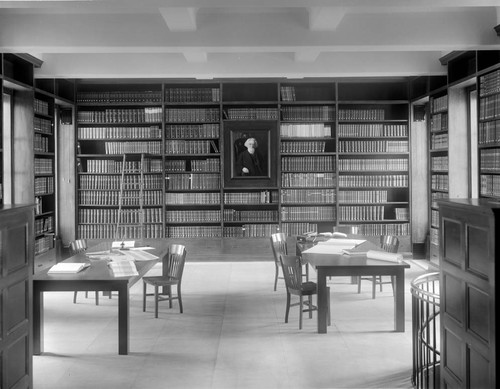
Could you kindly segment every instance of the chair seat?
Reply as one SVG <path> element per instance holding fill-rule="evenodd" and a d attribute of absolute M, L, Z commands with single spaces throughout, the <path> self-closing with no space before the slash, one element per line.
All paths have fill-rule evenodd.
<path fill-rule="evenodd" d="M 163 286 L 174 285 L 178 283 L 179 281 L 177 278 L 160 276 L 152 276 L 150 277 L 143 277 L 143 281 L 147 283 L 152 285 Z"/>
<path fill-rule="evenodd" d="M 317 291 L 317 285 L 316 283 L 311 281 L 308 281 L 301 284 L 301 286 L 302 294 L 306 295 L 315 294 Z"/>

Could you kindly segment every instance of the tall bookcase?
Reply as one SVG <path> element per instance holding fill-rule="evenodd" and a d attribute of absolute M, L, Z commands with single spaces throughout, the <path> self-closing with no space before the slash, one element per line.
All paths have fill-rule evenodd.
<path fill-rule="evenodd" d="M 408 122 L 409 118 L 408 85 L 405 80 L 388 80 L 381 82 L 338 82 L 338 157 L 339 191 L 338 195 L 339 211 L 338 215 L 339 225 L 358 225 L 360 234 L 368 236 L 389 234 L 399 236 L 401 240 L 410 236 L 410 220 L 409 135 Z"/>
<path fill-rule="evenodd" d="M 144 225 L 143 238 L 160 238 L 164 237 L 163 224 L 163 167 L 162 130 L 163 126 L 162 111 L 162 85 L 157 83 L 145 84 L 140 83 L 114 84 L 97 83 L 93 84 L 82 83 L 78 85 L 77 102 L 78 106 L 77 115 L 77 163 L 78 179 L 77 190 L 78 212 L 78 236 L 87 239 L 109 239 L 115 237 L 118 214 L 123 154 L 128 154 L 125 169 L 141 169 L 144 173 Z M 124 201 L 122 207 L 122 220 L 124 224 L 130 224 L 121 238 L 135 239 L 141 236 L 137 223 L 139 218 L 139 204 L 136 200 Z M 124 197 L 135 197 L 140 173 L 127 174 L 127 179 L 124 183 Z M 140 154 L 145 154 L 144 166 L 141 166 Z"/>
<path fill-rule="evenodd" d="M 429 148 L 429 187 L 430 193 L 429 197 L 430 211 L 429 219 L 430 221 L 430 254 L 431 260 L 437 260 L 439 256 L 439 213 L 437 201 L 448 198 L 449 183 L 448 142 L 448 96 L 446 90 L 437 93 L 430 97 Z"/>
<path fill-rule="evenodd" d="M 483 75 L 479 77 L 479 115 L 478 138 L 479 178 L 479 193 L 481 197 L 496 199 L 500 199 L 500 69 L 498 69 Z"/>
<path fill-rule="evenodd" d="M 164 166 L 165 176 L 165 236 L 175 238 L 208 237 L 222 237 L 221 218 L 221 143 L 220 139 L 221 129 L 221 119 L 220 110 L 221 92 L 219 83 L 175 84 L 165 84 L 164 100 L 165 104 Z"/>
<path fill-rule="evenodd" d="M 55 150 L 54 98 L 40 90 L 35 90 L 34 101 L 33 139 L 34 163 L 34 192 L 35 214 L 34 230 L 35 242 L 35 255 L 41 254 L 53 248 L 56 222 L 56 175 Z"/>
<path fill-rule="evenodd" d="M 336 98 L 336 91 L 334 82 L 300 83 L 280 83 L 280 157 L 281 179 L 280 199 L 281 231 L 289 235 L 295 235 L 310 231 L 332 231 L 337 221 L 336 199 L 337 195 L 335 110 Z"/>

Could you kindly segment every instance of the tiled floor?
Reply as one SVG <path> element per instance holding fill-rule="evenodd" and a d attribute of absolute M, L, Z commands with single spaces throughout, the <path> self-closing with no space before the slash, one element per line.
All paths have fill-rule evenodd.
<path fill-rule="evenodd" d="M 34 357 L 34 389 L 84 389 L 215 388 L 412 388 L 410 378 L 412 365 L 410 281 L 426 270 L 419 264 L 425 261 L 411 261 L 411 267 L 406 273 L 406 333 L 393 333 L 393 300 L 390 285 L 372 301 L 370 283 L 366 282 L 360 295 L 347 278 L 335 278 L 331 284 L 332 324 L 327 335 L 316 333 L 316 316 L 311 320 L 305 318 L 303 330 L 298 331 L 298 311 L 292 307 L 290 323 L 284 324 L 285 290 L 281 279 L 277 293 L 273 291 L 274 264 L 270 262 L 187 262 L 184 270 L 183 291 L 184 314 L 180 314 L 176 302 L 173 309 L 168 309 L 168 303 L 161 303 L 159 319 L 154 318 L 152 300 L 146 312 L 142 312 L 142 283 L 138 283 L 131 289 L 130 356 L 117 356 L 117 299 L 101 298 L 100 306 L 95 306 L 92 293 L 87 300 L 81 292 L 77 304 L 72 304 L 72 293 L 45 293 L 45 354 Z"/>

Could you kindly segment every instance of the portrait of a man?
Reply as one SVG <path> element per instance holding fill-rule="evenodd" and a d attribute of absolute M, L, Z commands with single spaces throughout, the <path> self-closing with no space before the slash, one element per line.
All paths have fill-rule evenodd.
<path fill-rule="evenodd" d="M 258 149 L 259 145 L 257 139 L 253 137 L 249 137 L 245 139 L 247 140 L 239 139 L 235 146 L 237 149 L 235 169 L 238 176 L 266 176 L 266 162 L 262 156 L 260 150 Z M 243 143 L 243 148 L 238 147 L 238 143 Z"/>

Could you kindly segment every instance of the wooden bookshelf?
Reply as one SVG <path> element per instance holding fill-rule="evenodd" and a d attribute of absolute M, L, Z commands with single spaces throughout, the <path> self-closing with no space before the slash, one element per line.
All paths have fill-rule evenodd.
<path fill-rule="evenodd" d="M 437 262 L 439 255 L 439 218 L 438 201 L 449 197 L 449 180 L 448 139 L 449 135 L 448 128 L 448 96 L 446 90 L 438 93 L 430 97 L 429 147 L 429 201 L 430 207 L 429 211 L 430 231 L 430 259 Z"/>
<path fill-rule="evenodd" d="M 110 239 L 114 237 L 118 218 L 119 198 L 123 154 L 129 155 L 126 168 L 141 169 L 144 174 L 144 238 L 164 238 L 163 221 L 164 212 L 163 169 L 163 130 L 162 85 L 155 83 L 148 84 L 136 83 L 112 84 L 83 82 L 77 85 L 77 171 L 78 175 L 77 194 L 78 209 L 77 214 L 77 237 L 88 239 Z M 139 221 L 139 205 L 136 201 L 122 204 L 122 222 L 131 225 Z M 132 195 L 138 190 L 136 184 L 140 178 L 139 173 L 125 175 L 125 198 L 128 192 Z M 136 239 L 140 237 L 140 230 L 130 227 L 127 233 L 126 239 Z M 140 155 L 145 154 L 144 166 L 141 166 Z"/>

